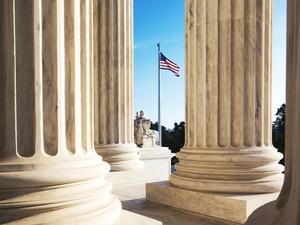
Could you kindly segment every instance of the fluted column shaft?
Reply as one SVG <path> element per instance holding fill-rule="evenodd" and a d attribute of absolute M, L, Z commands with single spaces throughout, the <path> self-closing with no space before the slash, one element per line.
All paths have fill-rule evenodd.
<path fill-rule="evenodd" d="M 139 160 L 139 151 L 134 143 L 133 130 L 133 35 L 133 0 L 104 0 L 99 2 L 98 9 L 98 19 L 97 52 L 95 52 L 97 64 L 96 81 L 96 96 L 95 100 L 96 104 L 96 129 L 95 136 L 96 150 L 105 160 L 111 164 L 113 170 L 125 170 L 138 168 L 143 165 Z"/>
<path fill-rule="evenodd" d="M 96 153 L 94 149 L 93 126 L 93 100 L 91 95 L 93 84 L 93 45 L 93 0 L 0 0 L 0 101 L 2 105 L 0 116 L 0 224 L 90 224 L 96 220 L 108 225 L 113 224 L 121 212 L 120 202 L 110 195 L 111 185 L 103 178 L 109 172 L 109 165 L 103 161 Z"/>
<path fill-rule="evenodd" d="M 177 156 L 180 160 L 176 173 L 171 176 L 170 181 L 173 185 L 195 190 L 225 192 L 241 192 L 254 193 L 279 191 L 281 187 L 280 181 L 282 166 L 278 165 L 281 155 L 275 151 L 272 144 L 271 109 L 271 55 L 272 27 L 272 0 L 236 0 L 232 1 L 222 0 L 186 0 L 186 135 L 185 146 Z"/>
<path fill-rule="evenodd" d="M 249 225 L 293 225 L 300 224 L 300 219 L 299 215 L 300 207 L 300 179 L 299 170 L 300 154 L 299 150 L 300 142 L 299 136 L 300 132 L 300 56 L 300 2 L 296 0 L 288 0 L 287 23 L 287 66 L 286 99 L 287 112 L 286 119 L 285 163 L 286 167 L 284 184 L 280 195 L 277 201 L 272 202 L 256 210 L 249 218 L 246 224 Z"/>

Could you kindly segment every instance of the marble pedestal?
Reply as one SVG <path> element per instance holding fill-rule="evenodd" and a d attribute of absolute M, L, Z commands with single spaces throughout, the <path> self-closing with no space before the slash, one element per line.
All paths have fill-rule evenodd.
<path fill-rule="evenodd" d="M 173 186 L 168 182 L 157 182 L 155 183 L 150 183 L 146 184 L 146 200 L 150 202 L 166 205 L 181 210 L 183 210 L 189 213 L 213 217 L 219 219 L 225 220 L 239 224 L 244 224 L 249 215 L 257 208 L 277 198 L 279 193 L 263 194 L 250 195 L 244 194 L 227 194 L 211 193 L 199 192 L 187 190 Z"/>
<path fill-rule="evenodd" d="M 167 147 L 151 147 L 147 148 L 141 148 L 140 152 L 141 158 L 142 161 L 149 166 L 155 162 L 155 160 L 162 161 L 164 161 L 165 162 L 159 165 L 161 166 L 164 164 L 164 165 L 169 167 L 170 166 L 169 159 L 176 155 L 170 151 Z"/>
<path fill-rule="evenodd" d="M 113 185 L 113 194 L 117 195 L 121 201 L 145 198 L 146 195 L 145 186 L 146 183 L 163 181 L 168 179 L 171 172 L 171 157 L 175 154 L 172 154 L 168 148 L 157 147 L 155 148 L 141 149 L 141 161 L 145 164 L 144 168 L 134 170 L 126 171 L 122 171 L 110 172 L 106 177 Z"/>

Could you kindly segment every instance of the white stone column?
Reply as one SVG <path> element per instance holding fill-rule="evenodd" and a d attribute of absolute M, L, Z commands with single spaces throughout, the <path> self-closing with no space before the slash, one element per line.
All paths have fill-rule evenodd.
<path fill-rule="evenodd" d="M 277 201 L 275 201 L 260 208 L 255 212 L 251 216 L 246 224 L 249 225 L 295 225 L 300 224 L 299 209 L 300 211 L 300 176 L 299 172 L 300 168 L 300 154 L 299 150 L 300 142 L 299 136 L 300 132 L 300 35 L 300 2 L 296 0 L 288 0 L 287 27 L 287 69 L 286 104 L 287 108 L 286 123 L 285 161 L 286 167 L 284 184 L 280 195 Z"/>
<path fill-rule="evenodd" d="M 102 156 L 104 160 L 110 163 L 111 169 L 119 171 L 135 169 L 143 167 L 143 163 L 140 160 L 139 150 L 134 142 L 133 117 L 133 21 L 133 0 L 101 0 L 98 4 L 98 26 L 97 45 L 95 54 L 96 66 L 96 88 L 95 92 L 96 112 L 95 135 L 96 151 Z"/>
<path fill-rule="evenodd" d="M 121 203 L 111 195 L 111 185 L 103 178 L 109 171 L 109 165 L 103 161 L 95 152 L 93 144 L 93 100 L 90 94 L 93 85 L 92 60 L 92 0 L 0 0 L 0 101 L 2 106 L 0 112 L 0 224 L 83 224 L 95 224 L 95 220 L 101 224 L 110 225 L 114 223 L 121 213 Z"/>
<path fill-rule="evenodd" d="M 272 10 L 272 0 L 259 1 L 253 0 L 236 0 L 232 1 L 222 0 L 186 0 L 186 135 L 185 146 L 177 155 L 180 161 L 176 168 L 176 172 L 170 176 L 170 183 L 181 188 L 199 191 L 230 193 L 264 193 L 280 191 L 282 184 L 282 175 L 283 167 L 277 163 L 282 157 L 272 145 L 271 108 L 271 74 Z"/>

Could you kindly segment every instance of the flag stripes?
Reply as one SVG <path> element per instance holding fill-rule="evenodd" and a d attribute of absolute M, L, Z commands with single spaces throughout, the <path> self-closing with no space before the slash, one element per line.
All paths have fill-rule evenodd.
<path fill-rule="evenodd" d="M 160 69 L 167 70 L 171 71 L 172 72 L 177 76 L 179 77 L 180 67 L 178 65 L 167 58 L 161 53 L 159 54 L 161 54 L 160 61 Z"/>

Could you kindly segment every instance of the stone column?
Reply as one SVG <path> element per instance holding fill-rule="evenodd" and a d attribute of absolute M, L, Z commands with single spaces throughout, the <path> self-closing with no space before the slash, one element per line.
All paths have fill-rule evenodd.
<path fill-rule="evenodd" d="M 283 167 L 277 163 L 282 157 L 272 145 L 271 108 L 271 52 L 272 30 L 272 0 L 259 1 L 253 0 L 235 0 L 231 1 L 223 0 L 186 0 L 186 135 L 185 146 L 177 155 L 180 161 L 170 179 L 171 184 L 182 188 L 199 191 L 231 193 L 264 193 L 280 191 L 282 184 L 281 180 Z"/>
<path fill-rule="evenodd" d="M 140 159 L 139 150 L 134 143 L 133 116 L 133 0 L 101 0 L 98 4 L 98 25 L 97 46 L 95 54 L 97 63 L 96 68 L 96 86 L 95 103 L 96 107 L 95 134 L 96 151 L 102 156 L 104 160 L 110 163 L 112 170 L 129 170 L 143 167 L 143 165 Z"/>
<path fill-rule="evenodd" d="M 93 224 L 97 221 L 102 224 L 109 225 L 113 224 L 121 213 L 121 203 L 110 194 L 111 186 L 103 177 L 109 172 L 109 165 L 103 161 L 95 152 L 93 144 L 93 101 L 90 94 L 93 82 L 92 63 L 92 0 L 0 0 L 0 101 L 2 106 L 0 112 L 0 224 Z"/>
<path fill-rule="evenodd" d="M 299 138 L 300 130 L 300 68 L 299 64 L 300 60 L 300 38 L 299 34 L 300 30 L 300 2 L 296 0 L 288 0 L 287 31 L 287 69 L 286 104 L 287 108 L 286 125 L 286 132 L 285 161 L 286 167 L 284 184 L 278 200 L 259 208 L 256 212 L 251 215 L 246 224 L 249 225 L 293 225 L 300 224 L 300 219 L 299 215 L 300 207 L 300 177 L 299 173 L 300 165 L 300 154 L 299 150 L 300 142 Z"/>

